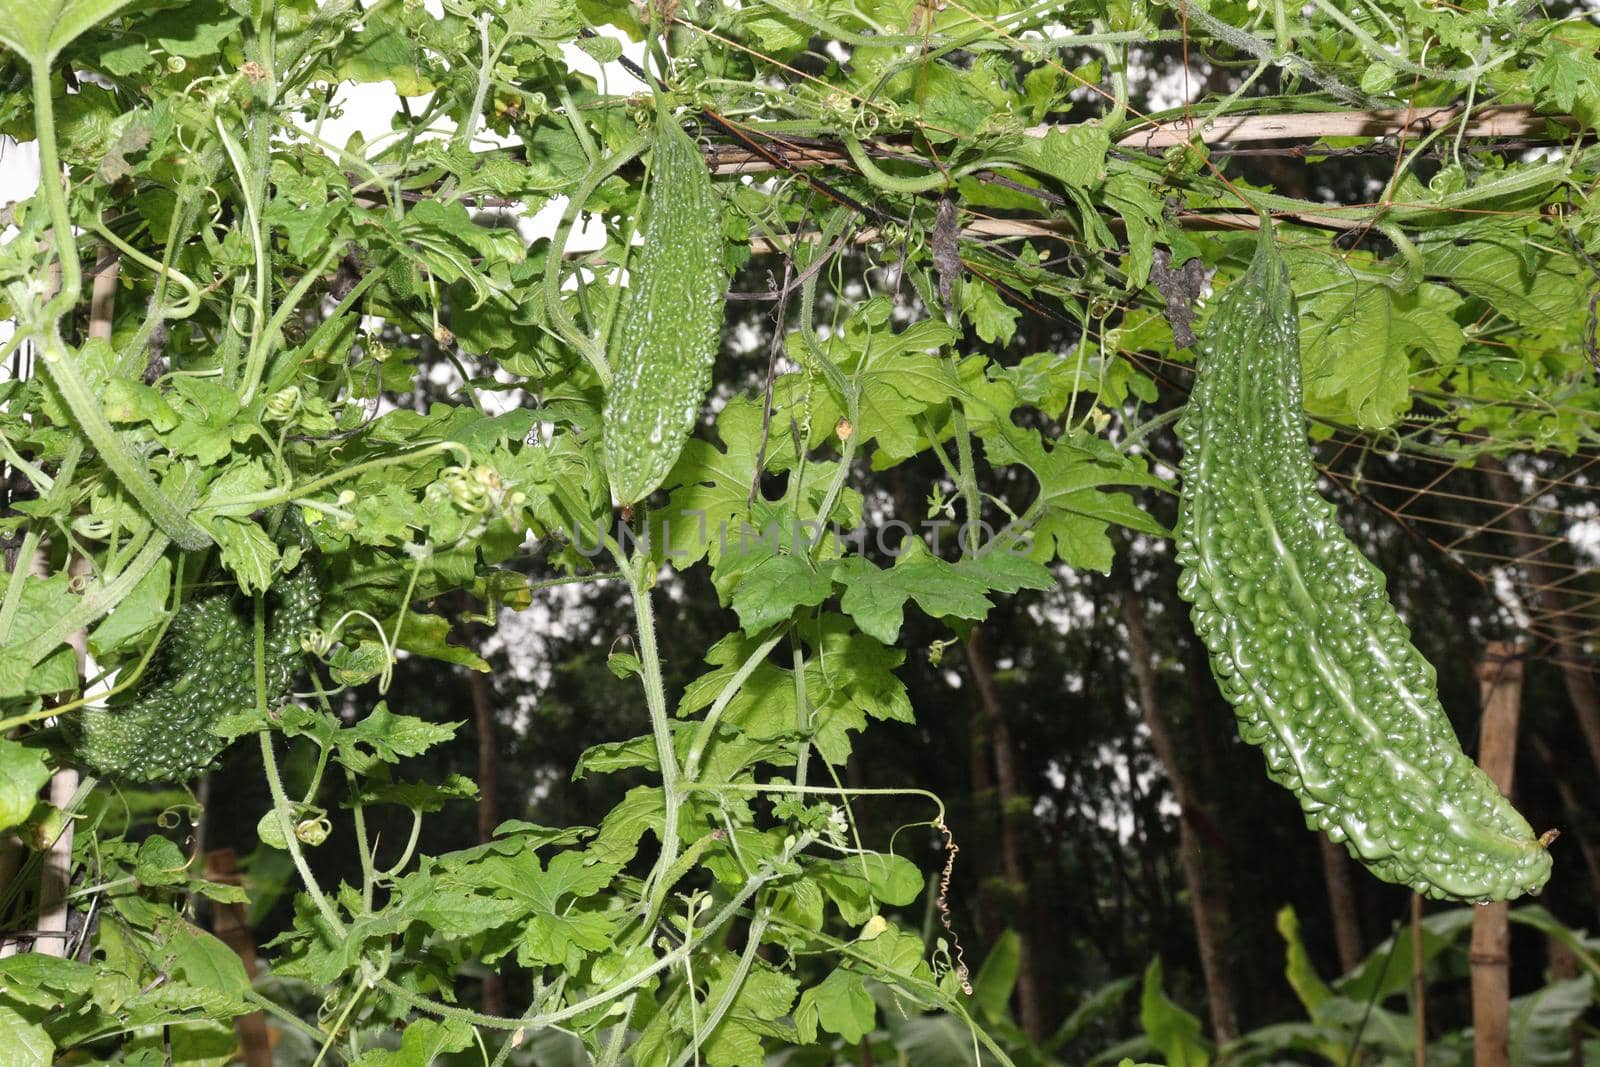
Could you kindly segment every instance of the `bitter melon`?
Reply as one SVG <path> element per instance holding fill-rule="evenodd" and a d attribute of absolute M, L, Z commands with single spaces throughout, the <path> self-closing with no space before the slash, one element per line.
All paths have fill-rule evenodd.
<path fill-rule="evenodd" d="M 706 164 L 694 143 L 664 108 L 658 113 L 646 226 L 611 353 L 612 378 L 603 409 L 605 464 L 611 487 L 620 504 L 633 504 L 655 490 L 667 477 L 697 419 L 709 386 L 720 337 L 728 277 L 720 210 Z"/>
<path fill-rule="evenodd" d="M 256 688 L 253 627 L 247 602 L 236 604 L 232 594 L 219 594 L 192 601 L 178 610 L 131 701 L 121 706 L 87 709 L 62 724 L 77 759 L 104 777 L 137 782 L 181 781 L 199 774 L 228 744 L 208 728 L 227 714 L 248 711 L 255 703 Z M 314 625 L 321 595 L 311 561 L 302 562 L 298 573 L 272 586 L 264 650 L 264 681 L 269 707 L 286 696 L 302 658 L 300 637 Z"/>
<path fill-rule="evenodd" d="M 1191 604 L 1194 627 L 1209 649 L 1213 674 L 1237 713 L 1241 736 L 1264 751 L 1270 777 L 1296 793 L 1310 828 L 1323 830 L 1381 877 L 1438 899 L 1503 900 L 1540 889 L 1551 874 L 1550 855 L 1524 819 L 1462 750 L 1437 696 L 1436 676 L 1387 597 L 1384 575 L 1343 535 L 1332 505 L 1320 495 L 1302 407 L 1297 311 L 1286 268 L 1265 227 L 1247 273 L 1224 291 L 1201 349 L 1190 404 L 1177 429 L 1184 450 L 1177 540 L 1181 596 Z"/>

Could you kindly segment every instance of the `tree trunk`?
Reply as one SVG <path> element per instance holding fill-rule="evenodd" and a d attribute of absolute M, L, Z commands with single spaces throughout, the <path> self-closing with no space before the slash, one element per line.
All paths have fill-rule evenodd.
<path fill-rule="evenodd" d="M 248 924 L 245 906 L 237 903 L 211 902 L 212 933 L 238 954 L 247 975 L 253 980 L 259 968 L 253 935 Z M 255 1011 L 238 1016 L 234 1021 L 241 1045 L 241 1058 L 248 1067 L 271 1067 L 273 1060 L 270 1036 L 263 1011 Z M 235 852 L 230 849 L 221 849 L 205 854 L 205 875 L 209 880 L 231 885 L 240 885 Z"/>
<path fill-rule="evenodd" d="M 474 722 L 477 738 L 477 782 L 479 789 L 477 816 L 478 839 L 480 843 L 489 841 L 500 821 L 497 803 L 497 757 L 493 695 L 489 676 L 478 671 L 468 670 L 468 679 L 474 714 Z"/>
<path fill-rule="evenodd" d="M 1199 957 L 1206 984 L 1213 1035 L 1219 1044 L 1232 1040 L 1238 1033 L 1233 987 L 1226 969 L 1223 948 L 1226 926 L 1225 908 L 1218 894 L 1213 893 L 1190 814 L 1201 810 L 1196 795 L 1179 759 L 1170 731 L 1159 707 L 1156 680 L 1142 610 L 1137 594 L 1129 587 L 1121 596 L 1122 617 L 1128 633 L 1128 651 L 1136 684 L 1139 705 L 1155 751 L 1166 770 L 1180 808 L 1180 859 L 1192 906 Z"/>
<path fill-rule="evenodd" d="M 1503 901 L 1474 909 L 1470 956 L 1474 1030 L 1474 1067 L 1507 1067 L 1509 1060 L 1509 946 L 1508 905 Z M 1478 666 L 1482 709 L 1478 763 L 1507 798 L 1512 792 L 1523 665 L 1515 656 L 1515 646 L 1506 642 L 1491 642 Z"/>
<path fill-rule="evenodd" d="M 1528 586 L 1528 595 L 1537 614 L 1546 619 L 1556 646 L 1555 651 L 1572 707 L 1595 767 L 1600 771 L 1600 692 L 1583 645 L 1582 636 L 1573 624 L 1567 587 L 1561 586 L 1558 570 L 1543 557 L 1554 544 L 1539 537 L 1522 505 L 1524 501 L 1520 488 L 1502 464 L 1492 457 L 1480 457 L 1479 462 L 1493 495 L 1508 507 L 1504 518 Z"/>
<path fill-rule="evenodd" d="M 1359 966 L 1364 956 L 1362 938 L 1352 879 L 1350 875 L 1350 861 L 1345 848 L 1319 833 L 1317 837 L 1319 841 L 1341 974 L 1350 974 Z"/>
<path fill-rule="evenodd" d="M 979 630 L 975 629 L 963 647 L 978 699 L 980 715 L 994 759 L 996 790 L 999 810 L 1003 868 L 1006 880 L 1020 899 L 1020 912 L 1025 921 L 1018 924 L 1019 956 L 1015 996 L 1019 1020 L 1024 1031 L 1036 1042 L 1044 1035 L 1043 1007 L 1035 966 L 1032 922 L 1026 920 L 1032 904 L 1018 812 L 1013 809 L 1017 803 L 1026 803 L 1026 793 L 1021 787 L 1014 746 L 994 682 L 992 665 L 983 647 Z M 975 763 L 981 757 L 975 753 Z"/>

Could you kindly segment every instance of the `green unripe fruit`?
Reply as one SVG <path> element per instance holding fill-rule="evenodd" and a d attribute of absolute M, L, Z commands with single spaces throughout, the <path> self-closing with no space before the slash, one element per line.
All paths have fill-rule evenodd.
<path fill-rule="evenodd" d="M 185 604 L 176 615 L 131 701 L 115 707 L 85 710 L 62 724 L 78 759 L 103 777 L 139 782 L 182 781 L 202 772 L 229 743 L 209 729 L 226 715 L 247 711 L 255 705 L 256 687 L 253 625 L 246 605 L 235 605 L 233 595 L 223 594 Z M 300 636 L 314 625 L 321 594 L 313 567 L 306 560 L 297 573 L 272 587 L 263 658 L 265 691 L 269 708 L 283 701 L 303 658 Z"/>
<path fill-rule="evenodd" d="M 1308 825 L 1340 841 L 1378 876 L 1438 899 L 1503 900 L 1541 889 L 1552 873 L 1545 846 L 1487 776 L 1463 753 L 1437 696 L 1434 670 L 1410 641 L 1408 630 L 1387 598 L 1384 575 L 1341 532 L 1333 506 L 1320 496 L 1302 409 L 1297 311 L 1286 268 L 1265 229 L 1248 272 L 1224 292 L 1201 350 L 1189 408 L 1176 428 L 1184 449 L 1178 529 L 1179 592 L 1192 606 L 1193 625 L 1208 648 L 1219 687 L 1235 707 L 1243 739 L 1264 749 L 1269 775 L 1299 797 Z"/>
<path fill-rule="evenodd" d="M 727 279 L 720 209 L 705 162 L 695 144 L 664 110 L 658 113 L 646 228 L 611 353 L 612 380 L 606 395 L 603 418 L 606 473 L 619 503 L 631 505 L 652 493 L 666 479 L 697 419 L 711 381 L 712 367 L 719 347 Z"/>

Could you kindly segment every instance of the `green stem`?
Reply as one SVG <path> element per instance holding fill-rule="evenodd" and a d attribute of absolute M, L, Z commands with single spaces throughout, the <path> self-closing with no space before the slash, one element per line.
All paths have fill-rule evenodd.
<path fill-rule="evenodd" d="M 123 487 L 167 537 L 185 551 L 197 551 L 214 543 L 211 535 L 197 524 L 156 484 L 148 471 L 106 419 L 99 398 L 94 395 L 52 323 L 41 341 L 41 361 L 47 374 L 69 408 L 80 432 L 86 437 Z"/>
<path fill-rule="evenodd" d="M 545 309 L 558 336 L 578 350 L 593 367 L 603 387 L 610 384 L 611 370 L 606 356 L 596 341 L 580 332 L 562 303 L 560 295 L 561 265 L 572 226 L 584 205 L 600 183 L 640 153 L 646 145 L 642 139 L 623 147 L 606 160 L 595 165 L 573 193 L 548 250 L 543 285 Z"/>
<path fill-rule="evenodd" d="M 292 1029 L 296 1029 L 315 1042 L 319 1042 L 325 1037 L 324 1033 L 275 1003 L 268 998 L 252 989 L 243 990 L 242 996 L 250 1003 L 269 1014 Z"/>
<path fill-rule="evenodd" d="M 858 138 L 849 133 L 842 133 L 842 139 L 850 158 L 866 180 L 872 185 L 895 193 L 918 194 L 946 188 L 950 185 L 955 175 L 939 171 L 920 177 L 893 175 L 881 169 L 865 150 Z"/>
<path fill-rule="evenodd" d="M 83 629 L 119 604 L 161 559 L 169 543 L 166 537 L 158 533 L 150 533 L 142 548 L 115 578 L 102 582 L 85 594 L 74 607 L 56 619 L 52 625 L 30 638 L 16 654 L 29 663 L 36 663 L 74 632 Z"/>
<path fill-rule="evenodd" d="M 30 523 L 17 556 L 18 565 L 14 567 L 7 583 L 3 601 L 0 601 L 0 648 L 9 642 L 17 613 L 20 608 L 22 590 L 29 573 L 29 565 L 42 537 L 37 525 Z M 76 467 L 83 453 L 83 442 L 73 437 L 67 444 L 50 491 L 45 496 L 45 513 L 56 513 L 64 507 Z"/>
<path fill-rule="evenodd" d="M 163 284 L 166 278 L 174 280 L 187 294 L 184 301 L 164 309 L 155 303 L 162 318 L 181 319 L 193 314 L 200 305 L 201 295 L 199 287 L 185 275 L 169 266 L 146 255 L 125 241 L 98 219 L 92 219 L 89 223 L 89 228 L 123 255 L 140 265 L 162 276 Z"/>
<path fill-rule="evenodd" d="M 42 312 L 45 322 L 54 322 L 71 307 L 75 306 L 81 294 L 81 271 L 55 139 L 52 90 L 49 64 L 35 61 L 31 67 L 35 125 L 40 161 L 40 184 L 51 219 L 52 233 L 61 270 L 60 286 Z"/>
<path fill-rule="evenodd" d="M 737 892 L 701 929 L 698 936 L 690 939 L 619 983 L 565 1007 L 541 1014 L 518 1017 L 495 1016 L 442 1004 L 424 998 L 386 978 L 380 979 L 379 984 L 386 992 L 414 1008 L 434 1016 L 497 1029 L 516 1030 L 520 1029 L 537 1030 L 583 1014 L 623 996 L 660 973 L 677 965 L 700 948 L 739 912 L 760 887 L 779 876 L 774 863 L 768 863 Z M 800 835 L 776 860 L 784 863 L 811 844 L 815 837 L 808 832 Z"/>
<path fill-rule="evenodd" d="M 268 281 L 268 253 L 254 181 L 242 148 L 223 125 L 221 117 L 217 116 L 213 122 L 234 169 L 235 178 L 245 203 L 246 222 L 255 260 L 254 296 L 251 309 L 254 329 L 250 338 L 238 395 L 242 406 L 247 406 L 254 395 L 265 360 L 267 333 L 265 328 Z"/>
<path fill-rule="evenodd" d="M 723 688 L 711 706 L 699 727 L 684 762 L 682 778 L 686 781 L 694 781 L 698 776 L 700 762 L 707 747 L 714 736 L 716 726 L 726 708 L 752 673 L 763 663 L 770 652 L 783 637 L 786 630 L 781 629 L 755 648 Z"/>
<path fill-rule="evenodd" d="M 697 1059 L 700 1048 L 712 1035 L 733 1004 L 745 981 L 758 951 L 762 946 L 762 938 L 771 921 L 770 913 L 764 910 L 750 922 L 746 935 L 746 944 L 736 966 L 735 970 L 721 996 L 702 1026 L 698 1027 L 692 1036 L 690 1045 L 682 1051 L 674 1062 L 673 1067 L 683 1067 L 693 1059 Z"/>
<path fill-rule="evenodd" d="M 273 748 L 273 733 L 263 728 L 258 734 L 265 772 L 279 829 L 294 865 L 309 896 L 335 936 L 342 942 L 347 936 L 342 922 L 318 883 L 305 858 L 293 826 L 292 805 L 284 787 Z M 258 594 L 254 599 L 254 680 L 256 711 L 264 718 L 269 714 L 266 703 L 264 597 Z"/>
<path fill-rule="evenodd" d="M 679 809 L 682 800 L 677 759 L 674 749 L 656 638 L 650 584 L 653 573 L 648 555 L 642 550 L 630 561 L 617 546 L 614 551 L 618 566 L 630 585 L 638 634 L 641 675 L 660 769 L 665 807 L 660 854 L 650 876 L 646 928 L 653 925 L 669 887 L 665 876 L 676 860 L 679 847 Z"/>
<path fill-rule="evenodd" d="M 264 332 L 270 338 L 278 337 L 283 326 L 295 312 L 306 293 L 322 276 L 343 251 L 342 246 L 333 246 L 326 250 L 316 264 L 306 271 L 289 291 L 268 322 Z"/>
<path fill-rule="evenodd" d="M 300 486 L 265 491 L 207 503 L 199 509 L 213 515 L 242 514 L 280 505 L 373 470 L 400 463 L 413 461 L 438 452 L 449 451 L 464 463 L 471 462 L 470 450 L 459 441 L 444 441 L 434 443 L 404 454 L 373 459 L 334 472 Z"/>
<path fill-rule="evenodd" d="M 585 154 L 586 159 L 590 166 L 594 165 L 599 157 L 599 151 L 586 126 L 579 117 L 579 110 L 574 102 L 562 72 L 558 72 L 556 86 L 560 103 L 570 126 Z"/>
<path fill-rule="evenodd" d="M 36 128 L 40 155 L 41 186 L 52 221 L 52 232 L 61 269 L 60 289 L 47 305 L 33 328 L 41 343 L 41 357 L 47 373 L 62 396 L 81 430 L 128 492 L 165 533 L 184 550 L 198 550 L 212 544 L 211 536 L 191 521 L 165 495 L 105 418 L 98 399 L 93 395 L 58 332 L 59 317 L 76 304 L 81 294 L 81 274 L 55 140 L 52 92 L 48 66 L 35 63 L 32 68 Z"/>
<path fill-rule="evenodd" d="M 469 109 L 458 126 L 454 139 L 454 146 L 458 149 L 470 149 L 491 83 L 493 70 L 500 57 L 504 44 L 511 38 L 508 33 L 498 48 L 492 46 L 489 33 L 492 17 L 488 11 L 479 11 L 478 16 L 478 29 L 480 41 L 481 57 L 474 94 Z"/>

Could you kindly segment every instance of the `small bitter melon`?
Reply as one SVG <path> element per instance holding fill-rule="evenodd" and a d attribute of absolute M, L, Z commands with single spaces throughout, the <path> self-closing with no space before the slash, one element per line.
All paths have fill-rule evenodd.
<path fill-rule="evenodd" d="M 1177 560 L 1182 568 L 1179 585 L 1224 696 L 1235 706 L 1243 739 L 1263 749 L 1270 776 L 1297 794 L 1309 827 L 1327 832 L 1380 877 L 1438 899 L 1503 900 L 1540 889 L 1552 873 L 1549 852 L 1490 779 L 1463 752 L 1437 696 L 1436 676 L 1387 597 L 1384 576 L 1341 531 L 1332 505 L 1319 494 L 1302 405 L 1296 305 L 1288 274 L 1265 226 L 1249 271 L 1224 291 L 1200 351 L 1192 397 L 1177 430 L 1183 446 Z"/>
<path fill-rule="evenodd" d="M 63 726 L 77 759 L 103 777 L 136 782 L 182 781 L 195 776 L 209 766 L 228 743 L 208 729 L 226 714 L 248 711 L 254 705 L 256 692 L 253 625 L 248 602 L 236 603 L 233 594 L 219 594 L 192 601 L 179 609 L 130 701 L 116 707 L 87 709 L 64 720 Z M 301 636 L 315 625 L 321 590 L 309 559 L 292 575 L 271 587 L 263 661 L 265 689 L 269 707 L 286 696 L 302 659 Z"/>
<path fill-rule="evenodd" d="M 607 390 L 603 415 L 605 463 L 611 487 L 620 504 L 632 504 L 651 494 L 666 479 L 698 417 L 707 392 L 720 339 L 728 277 L 720 207 L 701 151 L 663 107 L 657 117 L 647 221 L 639 253 L 630 269 L 630 283 L 611 351 L 612 380 Z"/>

